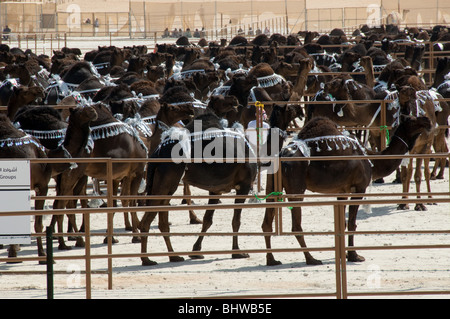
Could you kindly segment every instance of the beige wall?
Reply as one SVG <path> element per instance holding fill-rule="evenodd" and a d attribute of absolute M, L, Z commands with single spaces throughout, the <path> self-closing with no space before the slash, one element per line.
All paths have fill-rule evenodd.
<path fill-rule="evenodd" d="M 1 2 L 0 7 L 0 20 L 2 27 L 7 23 L 14 32 L 27 32 L 52 31 L 69 32 L 73 35 L 133 35 L 140 36 L 147 33 L 160 32 L 166 28 L 199 29 L 203 27 L 211 33 L 221 30 L 228 33 L 241 28 L 247 31 L 250 26 L 254 28 L 268 26 L 275 32 L 286 32 L 286 23 L 284 19 L 288 18 L 288 33 L 306 29 L 324 31 L 337 27 L 357 28 L 360 24 L 385 22 L 388 16 L 390 21 L 409 25 L 420 24 L 427 26 L 431 24 L 450 24 L 450 1 L 438 0 L 425 1 L 421 0 L 351 0 L 331 1 L 303 0 L 258 0 L 248 1 L 226 0 L 165 0 L 154 1 L 102 0 L 98 1 L 84 0 L 52 0 L 34 3 L 12 2 Z M 95 18 L 99 19 L 100 25 L 98 29 L 94 29 L 93 25 L 84 23 L 88 17 L 93 22 Z M 41 14 L 45 15 L 44 30 L 41 22 Z M 54 25 L 46 23 L 55 18 Z"/>

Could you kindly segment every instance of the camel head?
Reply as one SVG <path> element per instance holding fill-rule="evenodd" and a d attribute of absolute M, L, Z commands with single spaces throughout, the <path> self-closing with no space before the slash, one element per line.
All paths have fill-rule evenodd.
<path fill-rule="evenodd" d="M 307 58 L 306 58 L 299 61 L 299 71 L 298 69 L 299 74 L 306 75 L 314 68 L 314 64 L 313 59 Z"/>
<path fill-rule="evenodd" d="M 230 112 L 237 113 L 238 111 L 239 102 L 237 98 L 234 96 L 230 95 L 226 96 L 220 95 L 212 95 L 208 104 L 208 108 L 211 108 L 214 112 L 216 114 L 220 117 L 222 117 L 226 115 L 226 114 Z"/>
<path fill-rule="evenodd" d="M 180 121 L 185 120 L 192 120 L 194 116 L 194 108 L 191 103 L 180 104 L 174 105 L 166 103 L 162 103 L 159 111 L 157 115 L 157 120 L 162 122 L 169 126 L 171 126 Z"/>
<path fill-rule="evenodd" d="M 116 115 L 117 114 L 122 114 L 124 119 L 131 117 L 131 118 L 135 116 L 138 111 L 138 106 L 132 101 L 127 101 L 121 100 L 119 101 L 112 101 L 109 103 L 112 114 Z"/>
<path fill-rule="evenodd" d="M 429 118 L 425 117 L 417 117 L 410 115 L 406 115 L 402 114 L 400 117 L 400 124 L 395 133 L 395 135 L 402 136 L 401 138 L 408 144 L 408 149 L 411 150 L 414 146 L 415 142 L 420 135 L 425 132 L 430 132 L 433 127 Z"/>
<path fill-rule="evenodd" d="M 450 58 L 448 57 L 443 57 L 441 58 L 437 58 L 437 63 L 436 70 L 435 75 L 436 73 L 435 79 L 433 85 L 433 87 L 439 87 L 437 86 L 445 81 L 445 80 L 450 79 L 448 76 L 450 72 Z"/>
<path fill-rule="evenodd" d="M 350 100 L 351 98 L 347 89 L 347 81 L 351 81 L 353 80 L 351 76 L 349 75 L 339 75 L 334 77 L 331 81 L 325 83 L 324 88 L 324 93 L 329 94 L 330 94 L 334 97 L 339 100 Z"/>
<path fill-rule="evenodd" d="M 299 108 L 301 111 L 301 108 L 294 105 L 287 104 L 282 106 L 275 104 L 273 107 L 272 112 L 269 119 L 271 127 L 277 127 L 283 130 L 287 129 L 290 122 L 296 118 L 299 114 Z"/>
<path fill-rule="evenodd" d="M 398 90 L 399 94 L 399 103 L 401 108 L 400 113 L 403 114 L 411 114 L 416 108 L 416 90 L 412 87 L 408 85 L 404 86 L 403 86 Z"/>
<path fill-rule="evenodd" d="M 241 105 L 246 105 L 247 103 L 247 98 L 251 88 L 258 85 L 257 78 L 253 76 L 236 75 L 232 78 L 231 82 L 232 82 L 229 90 L 229 94 L 237 97 Z"/>
<path fill-rule="evenodd" d="M 79 125 L 86 124 L 88 124 L 93 121 L 97 121 L 98 115 L 94 107 L 90 106 L 87 106 L 83 107 L 70 108 L 69 124 L 71 120 L 72 121 L 75 122 Z"/>

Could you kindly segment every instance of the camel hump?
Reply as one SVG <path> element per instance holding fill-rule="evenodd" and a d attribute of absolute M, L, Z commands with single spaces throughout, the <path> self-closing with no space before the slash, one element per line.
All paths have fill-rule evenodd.
<path fill-rule="evenodd" d="M 325 117 L 315 117 L 306 123 L 302 129 L 298 134 L 298 139 L 304 140 L 317 137 L 324 136 L 337 135 L 341 135 L 341 133 L 338 129 L 336 123 L 329 119 Z"/>
<path fill-rule="evenodd" d="M 271 66 L 268 63 L 262 62 L 253 67 L 249 72 L 249 75 L 257 78 L 262 77 L 273 75 L 275 73 Z"/>

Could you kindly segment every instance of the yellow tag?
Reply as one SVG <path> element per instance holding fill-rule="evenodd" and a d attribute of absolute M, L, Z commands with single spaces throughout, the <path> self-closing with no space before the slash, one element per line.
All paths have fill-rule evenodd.
<path fill-rule="evenodd" d="M 260 101 L 256 101 L 255 103 L 255 107 L 259 107 L 264 108 L 264 103 L 263 105 Z"/>

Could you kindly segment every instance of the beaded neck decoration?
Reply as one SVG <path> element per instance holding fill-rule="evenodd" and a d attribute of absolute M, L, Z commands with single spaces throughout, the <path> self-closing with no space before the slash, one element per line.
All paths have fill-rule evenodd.
<path fill-rule="evenodd" d="M 191 142 L 201 141 L 206 140 L 211 140 L 215 138 L 232 138 L 245 143 L 245 144 L 251 153 L 251 157 L 256 157 L 253 148 L 245 137 L 244 133 L 239 130 L 243 127 L 239 127 L 234 126 L 230 130 L 229 128 L 221 129 L 210 129 L 203 131 L 190 133 L 187 129 L 181 128 L 173 127 L 166 131 L 162 133 L 161 138 L 161 142 L 158 147 L 158 151 L 163 147 L 167 146 L 171 144 L 177 144 L 179 143 L 183 151 L 185 158 L 191 158 Z"/>
<path fill-rule="evenodd" d="M 366 150 L 362 147 L 360 143 L 357 139 L 347 135 L 330 135 L 328 136 L 322 136 L 313 138 L 303 139 L 293 139 L 290 144 L 285 147 L 291 147 L 295 148 L 301 152 L 305 157 L 311 157 L 311 150 L 314 150 L 316 152 L 323 152 L 337 150 L 351 148 L 356 151 L 359 150 L 363 155 L 367 155 Z M 326 146 L 325 150 L 322 146 Z M 370 164 L 372 164 L 369 159 Z"/>
<path fill-rule="evenodd" d="M 20 147 L 24 145 L 27 145 L 32 144 L 39 148 L 42 152 L 45 152 L 45 147 L 40 144 L 34 137 L 27 134 L 26 136 L 15 138 L 11 138 L 1 139 L 0 142 L 0 148 Z"/>
<path fill-rule="evenodd" d="M 142 148 L 146 150 L 147 155 L 147 148 L 144 143 L 139 136 L 136 130 L 131 126 L 123 122 L 117 121 L 118 122 L 113 122 L 93 127 L 91 127 L 91 136 L 93 141 L 104 139 L 112 137 L 117 136 L 124 133 L 131 135 L 136 141 L 138 141 Z"/>

